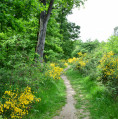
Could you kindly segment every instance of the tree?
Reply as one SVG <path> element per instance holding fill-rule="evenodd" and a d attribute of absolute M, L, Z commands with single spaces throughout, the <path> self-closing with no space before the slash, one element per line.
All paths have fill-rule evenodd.
<path fill-rule="evenodd" d="M 43 57 L 44 48 L 45 42 L 46 32 L 48 20 L 49 20 L 52 9 L 54 2 L 54 0 L 49 0 L 51 1 L 47 0 L 40 0 L 40 1 L 45 7 L 46 8 L 48 3 L 49 3 L 47 12 L 46 9 L 43 10 L 40 15 L 40 28 L 38 36 L 38 40 L 37 44 L 36 51 L 40 56 L 40 59 L 44 58 Z M 69 8 L 70 8 L 70 11 L 74 5 L 75 4 L 76 6 L 80 6 L 81 5 L 79 4 L 84 2 L 81 0 L 66 0 L 59 2 L 61 1 L 57 0 L 55 1 L 58 3 L 54 5 L 57 7 L 58 6 L 59 9 L 60 7 L 61 6 L 56 5 L 58 4 L 62 6 L 63 3 L 65 5 L 63 5 L 66 9 L 66 7 Z M 41 62 L 43 61 L 41 60 L 40 60 Z M 69 7 L 70 6 L 72 7 Z"/>
<path fill-rule="evenodd" d="M 118 36 L 111 36 L 108 40 L 107 44 L 109 52 L 110 51 L 112 51 L 116 54 L 118 54 Z"/>
<path fill-rule="evenodd" d="M 38 29 L 38 21 L 37 17 L 41 10 L 41 6 L 39 9 L 39 6 L 40 4 L 38 0 L 1 0 L 0 3 L 1 14 L 0 17 L 0 67 L 14 68 L 16 64 L 19 64 L 25 62 L 29 62 L 31 57 L 33 61 L 33 58 L 34 60 L 36 42 L 36 38 Z"/>
<path fill-rule="evenodd" d="M 85 42 L 83 42 L 80 40 L 76 40 L 74 44 L 75 49 L 73 50 L 72 55 L 72 56 L 76 56 L 77 58 L 78 54 L 76 53 L 80 52 L 85 53 L 92 53 L 95 49 L 99 47 L 100 44 L 98 40 L 97 39 L 93 41 L 92 42 L 89 38 L 89 40 Z"/>
<path fill-rule="evenodd" d="M 45 41 L 46 32 L 47 24 L 50 16 L 51 10 L 52 12 L 52 8 L 54 1 L 55 0 L 50 0 L 50 2 L 47 13 L 46 14 L 46 10 L 42 11 L 40 15 L 40 30 L 38 35 L 38 39 L 36 51 L 40 56 L 42 58 L 43 58 L 43 54 Z M 41 4 L 42 2 L 45 7 L 46 5 L 46 0 L 41 0 Z"/>

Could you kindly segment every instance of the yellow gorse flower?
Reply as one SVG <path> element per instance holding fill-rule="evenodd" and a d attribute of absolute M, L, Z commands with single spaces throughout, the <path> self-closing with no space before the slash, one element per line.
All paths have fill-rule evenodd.
<path fill-rule="evenodd" d="M 74 57 L 69 59 L 68 58 L 68 63 L 76 63 L 78 60 L 79 59 Z"/>
<path fill-rule="evenodd" d="M 86 66 L 87 61 L 84 60 L 84 58 L 86 55 L 86 53 L 83 54 L 80 52 L 76 54 L 80 55 L 79 56 L 79 58 L 74 57 L 69 59 L 68 58 L 68 63 L 76 65 L 77 68 L 82 68 Z"/>
<path fill-rule="evenodd" d="M 42 99 L 38 98 L 37 98 L 32 94 L 31 89 L 31 88 L 27 86 L 24 90 L 25 91 L 20 94 L 18 92 L 16 93 L 12 91 L 5 91 L 4 95 L 1 97 L 5 99 L 3 100 L 6 100 L 4 104 L 3 105 L 0 101 L 0 114 L 4 114 L 3 113 L 8 111 L 9 109 L 11 113 L 10 112 L 10 116 L 12 119 L 21 118 L 25 115 L 28 114 L 29 103 L 30 104 L 34 102 L 38 102 Z"/>
<path fill-rule="evenodd" d="M 57 67 L 55 63 L 51 63 L 47 72 L 46 71 L 46 75 L 47 75 L 52 78 L 55 79 L 60 79 L 60 76 L 63 70 L 63 68 L 60 68 L 58 65 Z"/>
<path fill-rule="evenodd" d="M 78 56 L 82 56 L 82 52 L 80 52 L 76 54 L 80 55 Z"/>
<path fill-rule="evenodd" d="M 64 66 L 68 66 L 68 63 L 64 63 Z"/>
<path fill-rule="evenodd" d="M 100 66 L 99 64 L 98 68 L 101 69 L 105 77 L 110 76 L 112 80 L 112 78 L 117 78 L 118 76 L 118 56 L 117 58 L 111 50 L 110 52 L 104 55 L 100 61 Z"/>

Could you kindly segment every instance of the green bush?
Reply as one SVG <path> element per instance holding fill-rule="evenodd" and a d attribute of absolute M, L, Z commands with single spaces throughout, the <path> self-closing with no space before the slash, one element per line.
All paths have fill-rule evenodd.
<path fill-rule="evenodd" d="M 103 55 L 102 60 L 101 58 L 100 63 L 99 67 L 98 67 L 101 74 L 100 77 L 101 75 L 101 79 L 103 83 L 107 86 L 109 90 L 112 94 L 117 95 L 118 93 L 118 56 L 116 55 L 111 51 L 112 52 L 109 52 Z"/>
<path fill-rule="evenodd" d="M 107 45 L 109 46 L 107 47 L 109 51 L 112 51 L 116 54 L 118 54 L 118 36 L 111 36 L 108 40 Z"/>

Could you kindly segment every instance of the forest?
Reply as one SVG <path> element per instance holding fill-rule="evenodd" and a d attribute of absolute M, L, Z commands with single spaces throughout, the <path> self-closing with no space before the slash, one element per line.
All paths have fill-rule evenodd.
<path fill-rule="evenodd" d="M 117 109 L 118 105 L 118 36 L 112 35 L 105 43 L 104 41 L 100 42 L 96 39 L 93 41 L 90 39 L 85 42 L 82 41 L 80 37 L 81 27 L 67 20 L 67 15 L 72 14 L 73 7 L 79 7 L 83 5 L 86 0 L 0 0 L 0 7 L 1 11 L 0 16 L 0 80 L 0 119 L 51 119 L 55 116 L 58 115 L 62 108 L 66 103 L 66 88 L 64 82 L 61 77 L 62 74 L 66 74 L 72 86 L 76 92 L 75 98 L 78 103 L 74 106 L 79 110 L 83 104 L 90 113 L 89 118 L 92 119 L 117 119 L 118 117 Z M 81 88 L 81 92 L 84 96 L 84 99 L 80 99 L 79 84 Z M 63 70 L 68 67 L 71 67 L 66 71 Z M 77 118 L 83 118 L 84 115 L 80 115 L 82 116 Z M 88 103 L 84 103 L 86 100 Z"/>

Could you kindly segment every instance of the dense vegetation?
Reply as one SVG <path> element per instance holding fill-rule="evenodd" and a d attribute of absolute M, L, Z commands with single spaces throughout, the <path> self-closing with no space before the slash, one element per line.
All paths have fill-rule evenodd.
<path fill-rule="evenodd" d="M 90 112 L 89 116 L 93 119 L 109 119 L 113 118 L 114 119 L 118 118 L 117 108 L 118 106 L 118 53 L 117 48 L 118 40 L 118 36 L 112 36 L 106 41 L 108 42 L 98 42 L 97 40 L 93 41 L 82 42 L 81 40 L 77 41 L 76 40 L 74 52 L 72 52 L 73 58 L 68 59 L 68 63 L 72 65 L 70 69 L 67 73 L 68 77 L 70 80 L 76 92 L 77 93 L 75 97 L 77 101 L 76 108 L 78 109 L 82 109 L 85 111 L 78 115 L 78 118 L 82 118 L 86 116 L 87 112 Z"/>
<path fill-rule="evenodd" d="M 29 116 L 34 119 L 45 118 L 50 118 L 54 115 L 56 110 L 60 109 L 65 103 L 65 87 L 63 81 L 59 79 L 64 66 L 64 60 L 60 61 L 58 60 L 69 58 L 73 49 L 73 44 L 75 39 L 78 38 L 80 31 L 80 27 L 72 23 L 68 22 L 66 16 L 71 13 L 71 11 L 74 5 L 78 6 L 84 2 L 77 0 L 74 1 L 70 0 L 61 1 L 59 0 L 55 0 L 53 6 L 47 26 L 46 35 L 45 47 L 44 52 L 44 62 L 42 63 L 39 62 L 39 56 L 36 51 L 37 44 L 38 38 L 38 34 L 40 30 L 40 20 L 42 11 L 46 13 L 49 6 L 51 0 L 42 0 L 46 2 L 45 6 L 41 0 L 0 0 L 0 7 L 1 11 L 0 16 L 0 72 L 0 112 L 1 118 L 29 118 Z M 55 62 L 57 63 L 50 63 Z"/>
<path fill-rule="evenodd" d="M 118 93 L 118 53 L 117 49 L 118 37 L 116 36 L 111 36 L 108 40 L 107 42 L 100 42 L 96 40 L 94 41 L 88 41 L 84 43 L 80 40 L 75 42 L 75 49 L 72 53 L 72 55 L 76 57 L 74 57 L 68 60 L 68 62 L 73 64 L 73 68 L 78 70 L 82 75 L 87 76 L 89 75 L 91 80 L 95 80 L 95 79 L 102 82 L 108 89 L 111 94 L 117 97 Z"/>
<path fill-rule="evenodd" d="M 88 76 L 90 81 L 101 82 L 101 85 L 105 87 L 105 90 L 100 92 L 102 94 L 108 94 L 110 98 L 117 102 L 118 88 L 118 48 L 118 36 L 113 36 L 109 38 L 107 42 L 91 41 L 83 42 L 79 40 L 80 27 L 74 23 L 68 22 L 66 16 L 71 13 L 73 6 L 78 6 L 85 1 L 77 0 L 55 0 L 54 3 L 47 26 L 46 35 L 44 54 L 44 62 L 40 64 L 39 55 L 36 51 L 37 44 L 40 27 L 40 16 L 42 11 L 46 12 L 50 4 L 49 0 L 47 0 L 46 5 L 42 5 L 42 1 L 38 0 L 0 0 L 0 7 L 1 11 L 0 16 L 0 77 L 0 118 L 5 118 L 7 119 L 12 118 L 16 119 L 19 118 L 44 119 L 49 119 L 53 117 L 56 113 L 55 112 L 60 109 L 65 103 L 65 87 L 63 81 L 59 79 L 62 72 L 63 72 L 63 68 L 68 65 L 67 63 L 72 64 L 72 68 L 79 73 L 75 75 L 79 75 Z"/>

